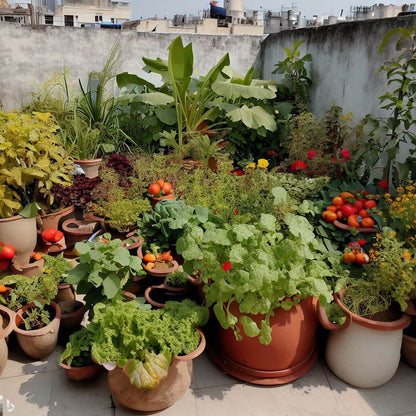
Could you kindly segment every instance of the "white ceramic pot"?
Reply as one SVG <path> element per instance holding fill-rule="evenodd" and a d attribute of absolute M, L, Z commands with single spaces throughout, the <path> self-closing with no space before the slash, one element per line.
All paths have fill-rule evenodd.
<path fill-rule="evenodd" d="M 324 308 L 320 307 L 320 318 L 322 325 L 331 331 L 328 340 L 326 348 L 326 362 L 333 373 L 340 379 L 353 386 L 361 388 L 373 388 L 383 385 L 393 377 L 397 370 L 400 360 L 400 353 L 404 328 L 409 325 L 411 318 L 405 314 L 397 320 L 390 322 L 373 321 L 351 313 L 341 302 L 342 296 L 342 291 L 340 295 L 335 295 L 335 300 L 347 316 L 346 322 L 341 326 L 330 323 L 326 316 Z"/>

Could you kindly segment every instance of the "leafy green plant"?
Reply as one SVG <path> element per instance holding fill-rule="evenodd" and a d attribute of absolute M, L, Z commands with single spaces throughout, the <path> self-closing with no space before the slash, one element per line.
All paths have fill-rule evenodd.
<path fill-rule="evenodd" d="M 170 286 L 177 288 L 186 287 L 189 283 L 189 276 L 186 272 L 178 270 L 177 271 L 166 276 L 166 283 Z"/>
<path fill-rule="evenodd" d="M 138 388 L 149 390 L 155 387 L 167 376 L 170 364 L 176 355 L 183 354 L 189 354 L 198 347 L 200 340 L 196 327 L 203 325 L 207 322 L 209 313 L 207 308 L 198 306 L 190 300 L 186 300 L 180 303 L 176 302 L 167 302 L 165 308 L 157 310 L 144 309 L 135 302 L 120 303 L 109 306 L 98 304 L 94 309 L 94 318 L 87 328 L 93 335 L 92 348 L 92 356 L 97 363 L 112 363 L 123 370 L 129 378 L 131 383 Z"/>
<path fill-rule="evenodd" d="M 341 253 L 327 252 L 323 245 L 315 238 L 312 227 L 305 217 L 288 212 L 279 222 L 270 214 L 261 215 L 258 223 L 248 224 L 225 225 L 220 228 L 207 222 L 203 228 L 195 226 L 187 230 L 184 236 L 178 239 L 177 250 L 187 261 L 184 265 L 185 272 L 192 273 L 199 270 L 201 278 L 205 284 L 207 306 L 212 307 L 216 317 L 223 328 L 232 328 L 237 339 L 242 339 L 236 324 L 240 322 L 247 336 L 258 337 L 261 343 L 266 345 L 271 342 L 271 331 L 269 319 L 275 309 L 281 307 L 287 311 L 302 299 L 312 296 L 318 297 L 322 306 L 331 301 L 332 297 L 326 278 L 343 274 L 338 266 Z M 260 327 L 246 314 L 265 314 Z M 238 305 L 239 311 L 243 316 L 238 318 L 230 311 L 230 307 L 235 301 Z M 285 195 L 281 187 L 281 198 Z"/>
<path fill-rule="evenodd" d="M 24 326 L 27 331 L 42 328 L 50 324 L 50 315 L 48 311 L 43 308 L 39 308 L 37 306 L 27 309 L 23 315 Z"/>
<path fill-rule="evenodd" d="M 59 362 L 67 364 L 68 366 L 77 367 L 82 367 L 93 364 L 91 357 L 91 350 L 92 344 L 94 340 L 94 334 L 85 327 L 80 330 L 70 335 L 69 341 L 66 345 L 65 349 L 62 353 L 59 358 Z"/>
<path fill-rule="evenodd" d="M 73 168 L 73 165 L 56 135 L 57 128 L 50 115 L 41 113 L 25 114 L 17 112 L 5 113 L 0 112 L 0 168 L 1 172 L 0 179 L 0 217 L 5 218 L 15 215 L 26 205 L 32 203 L 37 203 L 39 207 L 49 210 L 54 201 L 54 197 L 50 190 L 55 183 L 65 186 L 72 184 L 69 174 Z M 29 213 L 23 212 L 25 216 L 36 216 L 36 210 L 28 209 Z"/>
<path fill-rule="evenodd" d="M 116 239 L 106 242 L 80 242 L 75 245 L 75 249 L 80 253 L 79 264 L 68 272 L 67 284 L 76 284 L 78 293 L 86 295 L 84 299 L 86 303 L 86 308 L 89 309 L 94 305 L 100 302 L 107 303 L 123 299 L 123 288 L 129 287 L 132 281 L 135 276 L 144 274 L 139 257 L 130 255 L 129 251 L 120 245 L 122 240 Z"/>
<path fill-rule="evenodd" d="M 58 285 L 66 282 L 66 278 L 71 267 L 68 261 L 63 257 L 63 252 L 61 254 L 55 257 L 47 255 L 42 255 L 45 261 L 43 271 L 43 273 L 48 274 L 49 278 L 53 279 L 56 283 Z"/>

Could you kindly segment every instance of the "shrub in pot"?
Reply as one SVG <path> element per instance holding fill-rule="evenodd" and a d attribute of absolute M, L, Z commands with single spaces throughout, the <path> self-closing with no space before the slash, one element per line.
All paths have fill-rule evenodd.
<path fill-rule="evenodd" d="M 210 349 L 210 353 L 216 363 L 231 375 L 246 381 L 259 384 L 280 384 L 294 380 L 309 371 L 316 359 L 315 337 L 318 321 L 316 310 L 318 300 L 323 305 L 332 300 L 331 289 L 325 280 L 329 276 L 340 275 L 341 271 L 329 265 L 339 261 L 339 253 L 329 253 L 314 236 L 313 228 L 305 218 L 293 212 L 286 212 L 279 221 L 269 213 L 261 215 L 259 222 L 251 225 L 242 224 L 230 225 L 226 224 L 219 228 L 212 224 L 204 224 L 204 228 L 198 227 L 191 228 L 177 242 L 178 252 L 187 260 L 183 268 L 191 274 L 198 270 L 205 285 L 204 289 L 207 305 L 211 307 L 218 321 L 215 345 Z M 282 187 L 279 192 L 284 193 Z"/>
<path fill-rule="evenodd" d="M 41 113 L 25 114 L 18 112 L 6 113 L 0 112 L 0 151 L 2 155 L 0 162 L 0 169 L 2 173 L 0 180 L 0 241 L 13 245 L 16 250 L 16 261 L 22 265 L 26 265 L 35 247 L 37 238 L 36 229 L 36 216 L 38 208 L 50 209 L 54 202 L 54 197 L 50 190 L 54 184 L 69 185 L 71 181 L 69 174 L 72 169 L 72 164 L 68 159 L 65 151 L 55 134 L 57 127 L 48 113 Z M 20 237 L 24 235 L 24 240 Z"/>
<path fill-rule="evenodd" d="M 15 327 L 16 336 L 19 344 L 26 354 L 35 359 L 41 359 L 47 356 L 55 347 L 57 341 L 61 312 L 59 306 L 51 300 L 56 296 L 57 290 L 57 285 L 54 277 L 45 272 L 40 275 L 30 278 L 19 275 L 15 275 L 7 276 L 1 280 L 3 284 L 11 287 L 6 296 L 1 296 L 0 301 L 12 310 L 16 312 Z"/>
<path fill-rule="evenodd" d="M 382 233 L 377 235 L 377 240 L 370 252 L 370 263 L 364 267 L 361 279 L 353 281 L 351 285 L 335 296 L 335 302 L 339 306 L 346 316 L 346 322 L 341 326 L 327 322 L 325 315 L 322 320 L 325 326 L 331 330 L 326 349 L 326 360 L 331 370 L 341 379 L 352 385 L 363 388 L 371 388 L 379 386 L 390 380 L 394 375 L 399 365 L 403 331 L 410 323 L 411 318 L 403 312 L 408 308 L 407 299 L 414 293 L 416 280 L 416 260 L 414 254 L 403 247 L 404 243 L 395 238 L 395 233 L 390 229 L 384 228 Z"/>
<path fill-rule="evenodd" d="M 91 311 L 93 306 L 100 302 L 107 303 L 116 300 L 121 300 L 125 297 L 123 291 L 131 286 L 134 277 L 140 275 L 144 274 L 141 264 L 141 260 L 136 256 L 132 256 L 126 248 L 121 246 L 121 240 L 116 239 L 112 240 L 87 242 L 86 243 L 80 242 L 75 245 L 75 249 L 80 253 L 79 264 L 68 272 L 67 283 L 77 285 L 77 291 L 81 294 L 85 294 L 86 309 Z"/>
<path fill-rule="evenodd" d="M 191 383 L 192 359 L 202 352 L 205 344 L 202 332 L 197 332 L 197 327 L 206 323 L 208 319 L 208 310 L 188 300 L 183 302 L 167 302 L 165 309 L 153 310 L 145 309 L 136 302 L 118 303 L 108 306 L 101 304 L 95 305 L 93 321 L 86 328 L 93 333 L 92 358 L 109 369 L 109 381 L 110 391 L 121 404 L 132 409 L 143 411 L 158 411 L 170 406 L 184 394 Z"/>

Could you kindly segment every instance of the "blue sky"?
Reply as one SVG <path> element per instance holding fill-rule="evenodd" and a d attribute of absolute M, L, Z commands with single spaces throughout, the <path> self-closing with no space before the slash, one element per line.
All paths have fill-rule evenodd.
<path fill-rule="evenodd" d="M 130 0 L 132 11 L 132 19 L 145 18 L 157 15 L 162 18 L 166 15 L 167 18 L 171 17 L 175 14 L 197 14 L 199 10 L 208 9 L 209 0 L 179 0 L 175 1 L 169 0 Z M 318 2 L 311 0 L 304 0 L 296 3 L 303 16 L 310 17 L 314 14 L 328 14 L 339 15 L 341 10 L 344 9 L 344 15 L 350 10 L 350 6 L 361 6 L 359 5 L 369 6 L 377 2 L 374 0 L 370 1 L 338 0 L 322 0 Z M 244 0 L 245 9 L 260 9 L 260 5 L 266 10 L 280 11 L 282 5 L 290 7 L 293 2 L 289 1 L 286 3 L 271 0 Z M 385 3 L 390 4 L 402 5 L 404 1 L 394 1 Z M 223 1 L 219 0 L 219 4 L 222 5 Z"/>

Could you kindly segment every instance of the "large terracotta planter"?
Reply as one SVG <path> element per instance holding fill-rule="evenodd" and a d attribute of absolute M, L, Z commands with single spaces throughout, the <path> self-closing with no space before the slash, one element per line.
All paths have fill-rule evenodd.
<path fill-rule="evenodd" d="M 324 309 L 320 307 L 320 317 L 322 325 L 331 331 L 328 338 L 325 355 L 328 366 L 336 376 L 350 385 L 361 388 L 372 388 L 380 386 L 389 381 L 395 374 L 400 361 L 400 352 L 404 328 L 410 324 L 411 318 L 404 313 L 399 319 L 389 322 L 374 321 L 351 313 L 342 303 L 342 293 L 335 295 L 335 301 L 347 316 L 346 322 L 341 326 L 333 324 L 328 322 Z"/>
<path fill-rule="evenodd" d="M 16 254 L 14 260 L 20 264 L 25 265 L 29 263 L 31 254 L 35 248 L 37 240 L 36 218 L 25 218 L 19 215 L 13 217 L 2 219 L 0 219 L 0 241 L 13 246 L 16 250 Z"/>
<path fill-rule="evenodd" d="M 58 229 L 60 220 L 68 216 L 74 212 L 75 208 L 72 204 L 71 206 L 67 207 L 55 212 L 49 213 L 51 214 L 42 215 L 40 216 L 41 222 L 41 230 L 44 231 L 42 230 L 53 228 Z"/>
<path fill-rule="evenodd" d="M 94 159 L 82 160 L 74 159 L 74 163 L 78 164 L 83 170 L 85 174 L 86 177 L 90 179 L 94 178 L 98 176 L 99 168 L 103 159 L 99 158 L 98 159 Z"/>
<path fill-rule="evenodd" d="M 208 351 L 215 363 L 227 373 L 241 380 L 260 385 L 277 385 L 287 383 L 299 378 L 308 372 L 314 364 L 317 358 L 316 347 L 316 333 L 318 324 L 317 307 L 317 299 L 307 298 L 287 311 L 280 308 L 273 311 L 275 315 L 270 317 L 270 324 L 272 331 L 272 341 L 268 346 L 260 343 L 257 337 L 252 338 L 245 335 L 241 326 L 237 324 L 240 329 L 242 337 L 241 341 L 236 340 L 234 333 L 231 329 L 223 329 L 217 322 L 214 340 Z M 234 302 L 230 306 L 230 311 L 238 318 L 243 315 L 238 311 L 238 304 Z M 265 315 L 248 315 L 260 326 Z"/>
<path fill-rule="evenodd" d="M 0 377 L 3 372 L 8 360 L 8 347 L 6 342 L 6 338 L 12 331 L 14 329 L 15 313 L 4 306 L 0 304 Z"/>
<path fill-rule="evenodd" d="M 97 230 L 97 228 L 104 228 L 104 219 L 90 215 L 81 220 L 78 220 L 74 218 L 71 218 L 63 222 L 62 227 L 64 233 L 66 237 L 66 244 L 68 248 L 73 248 L 77 242 L 85 241 L 89 239 Z"/>
<path fill-rule="evenodd" d="M 49 355 L 53 350 L 57 343 L 61 312 L 59 305 L 52 301 L 50 305 L 55 311 L 55 315 L 50 324 L 40 329 L 26 331 L 18 326 L 24 322 L 22 316 L 27 309 L 34 306 L 34 303 L 28 304 L 24 306 L 17 312 L 15 322 L 15 331 L 19 345 L 27 355 L 35 359 L 42 359 Z"/>
<path fill-rule="evenodd" d="M 188 355 L 175 357 L 169 369 L 167 378 L 161 382 L 158 386 L 153 389 L 148 391 L 137 388 L 131 384 L 129 378 L 123 371 L 123 369 L 117 368 L 109 372 L 108 379 L 110 391 L 119 403 L 128 408 L 143 412 L 153 412 L 160 411 L 172 405 L 184 394 L 191 384 L 192 376 L 192 360 L 198 356 L 204 351 L 205 345 L 205 337 L 200 330 L 201 342 L 197 349 Z"/>
<path fill-rule="evenodd" d="M 89 380 L 96 376 L 100 372 L 101 366 L 94 363 L 90 365 L 82 367 L 75 367 L 69 366 L 63 362 L 59 364 L 65 371 L 66 374 L 69 379 L 75 381 L 82 381 Z"/>

